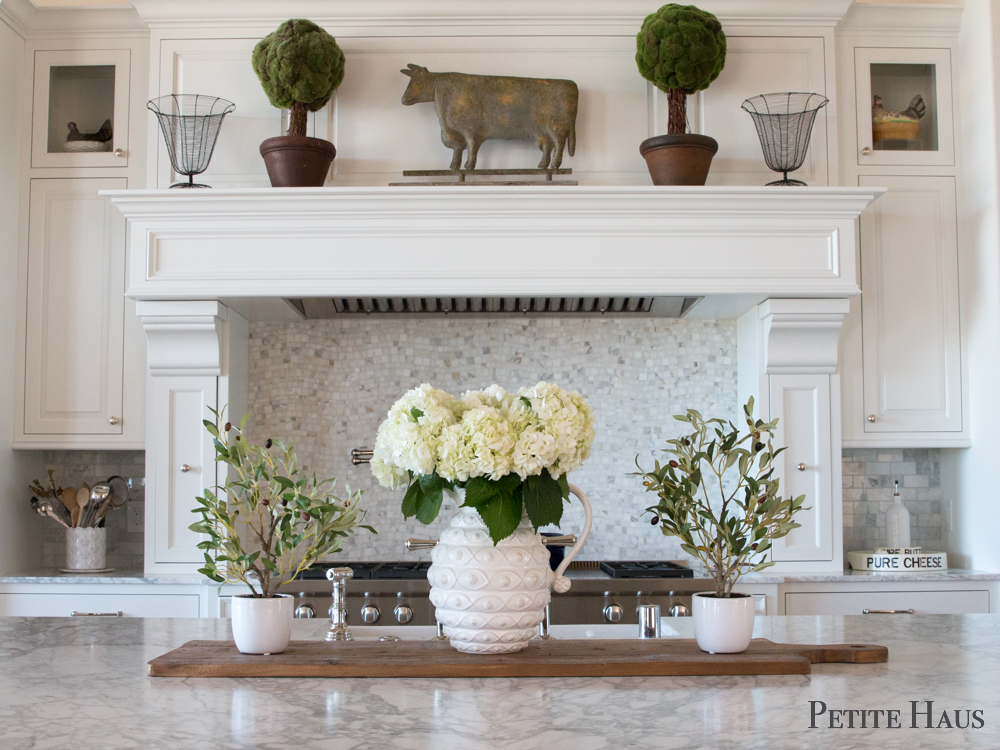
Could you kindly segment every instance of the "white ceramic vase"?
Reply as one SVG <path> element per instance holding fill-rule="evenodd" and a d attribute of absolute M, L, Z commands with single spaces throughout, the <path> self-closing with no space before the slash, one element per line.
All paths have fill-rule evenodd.
<path fill-rule="evenodd" d="M 106 567 L 106 529 L 94 527 L 76 527 L 66 529 L 66 570 L 88 571 L 101 570 Z"/>
<path fill-rule="evenodd" d="M 434 548 L 428 578 L 431 586 L 430 601 L 435 606 L 436 616 L 453 647 L 463 652 L 487 654 L 511 653 L 523 649 L 535 635 L 551 597 L 550 586 L 560 593 L 570 590 L 570 581 L 562 574 L 588 538 L 592 522 L 592 512 L 586 494 L 571 484 L 570 490 L 583 504 L 585 512 L 584 529 L 555 572 L 549 567 L 549 554 L 539 534 L 533 530 L 526 514 L 514 534 L 494 545 L 485 524 L 475 508 L 461 508 Z"/>
<path fill-rule="evenodd" d="M 270 598 L 257 598 L 247 595 L 232 596 L 232 628 L 234 640 L 239 651 L 245 654 L 271 654 L 284 652 L 290 642 L 294 599 L 290 595 L 280 594 Z"/>
<path fill-rule="evenodd" d="M 711 653 L 738 653 L 747 650 L 752 637 L 755 613 L 755 600 L 753 596 L 734 594 L 729 598 L 716 598 L 713 591 L 693 594 L 692 603 L 692 611 L 696 641 L 702 650 Z"/>

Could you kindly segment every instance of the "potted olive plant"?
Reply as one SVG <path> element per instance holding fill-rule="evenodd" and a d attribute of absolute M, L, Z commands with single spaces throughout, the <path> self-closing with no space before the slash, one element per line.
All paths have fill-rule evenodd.
<path fill-rule="evenodd" d="M 669 447 L 663 451 L 673 457 L 665 463 L 656 462 L 653 471 L 640 471 L 647 491 L 657 494 L 660 502 L 646 510 L 654 513 L 653 524 L 659 524 L 663 535 L 679 537 L 682 549 L 702 562 L 715 580 L 715 591 L 694 594 L 693 611 L 696 640 L 703 650 L 713 653 L 734 653 L 746 650 L 751 640 L 754 617 L 754 597 L 733 592 L 733 586 L 743 573 L 760 571 L 775 564 L 764 557 L 773 540 L 784 536 L 801 525 L 791 519 L 802 507 L 806 496 L 782 498 L 779 494 L 779 479 L 774 477 L 775 459 L 785 448 L 773 448 L 772 440 L 778 419 L 766 423 L 753 417 L 753 398 L 744 407 L 746 431 L 743 435 L 733 423 L 718 419 L 705 419 L 694 409 L 674 418 L 691 426 L 691 433 L 668 441 Z"/>
<path fill-rule="evenodd" d="M 279 653 L 287 648 L 291 630 L 293 598 L 276 592 L 282 584 L 292 580 L 320 558 L 341 551 L 341 541 L 357 528 L 374 529 L 361 525 L 364 514 L 357 505 L 361 493 L 348 490 L 343 501 L 333 494 L 335 480 L 308 476 L 298 466 L 293 443 L 287 446 L 270 438 L 260 447 L 245 438 L 244 429 L 251 415 L 244 416 L 239 427 L 223 422 L 224 416 L 212 409 L 216 422 L 204 420 L 205 429 L 213 436 L 217 462 L 226 465 L 229 476 L 222 485 L 205 489 L 194 512 L 202 517 L 189 528 L 208 537 L 197 546 L 205 552 L 205 566 L 198 571 L 219 584 L 243 582 L 251 593 L 232 597 L 232 629 L 237 648 L 243 653 Z"/>
<path fill-rule="evenodd" d="M 344 77 L 345 55 L 334 38 L 315 23 L 302 19 L 292 19 L 283 23 L 255 46 L 252 56 L 252 66 L 271 104 L 276 107 L 291 110 L 287 135 L 267 139 L 259 146 L 273 187 L 299 187 L 322 186 L 336 153 L 334 145 L 326 140 L 306 136 L 308 113 L 317 111 L 327 104 Z"/>
<path fill-rule="evenodd" d="M 637 36 L 636 62 L 641 75 L 668 95 L 667 134 L 648 138 L 640 144 L 640 151 L 645 160 L 655 185 L 704 185 L 718 144 L 712 137 L 687 133 L 686 102 L 688 95 L 707 88 L 721 74 L 726 58 L 726 38 L 719 20 L 712 14 L 689 5 L 668 4 L 646 17 Z"/>

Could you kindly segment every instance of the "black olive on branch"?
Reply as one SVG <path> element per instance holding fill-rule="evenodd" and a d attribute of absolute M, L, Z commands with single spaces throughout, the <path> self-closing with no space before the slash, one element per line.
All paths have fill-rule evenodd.
<path fill-rule="evenodd" d="M 232 428 L 231 422 L 227 422 L 224 427 L 224 432 L 229 432 Z"/>
<path fill-rule="evenodd" d="M 654 526 L 658 524 L 660 520 L 659 516 L 653 516 L 650 522 L 650 524 Z"/>
<path fill-rule="evenodd" d="M 265 442 L 265 447 L 266 449 L 270 449 L 272 447 L 273 443 L 271 439 L 267 439 Z"/>

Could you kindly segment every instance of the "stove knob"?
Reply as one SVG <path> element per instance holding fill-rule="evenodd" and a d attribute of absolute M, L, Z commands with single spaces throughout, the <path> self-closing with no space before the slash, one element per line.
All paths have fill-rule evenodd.
<path fill-rule="evenodd" d="M 377 622 L 380 616 L 380 609 L 375 605 L 367 602 L 361 609 L 361 617 L 364 623 L 371 624 Z"/>
<path fill-rule="evenodd" d="M 622 620 L 623 614 L 623 608 L 617 604 L 609 604 L 603 609 L 604 616 L 607 621 L 611 623 L 616 623 Z"/>
<path fill-rule="evenodd" d="M 414 613 L 411 607 L 405 603 L 395 606 L 394 613 L 395 618 L 399 624 L 407 624 L 413 619 Z"/>
<path fill-rule="evenodd" d="M 674 604 L 669 611 L 669 616 L 674 617 L 686 617 L 691 616 L 690 608 L 683 604 Z"/>
<path fill-rule="evenodd" d="M 309 604 L 302 604 L 297 607 L 294 612 L 295 618 L 304 619 L 310 619 L 315 617 L 315 609 Z"/>

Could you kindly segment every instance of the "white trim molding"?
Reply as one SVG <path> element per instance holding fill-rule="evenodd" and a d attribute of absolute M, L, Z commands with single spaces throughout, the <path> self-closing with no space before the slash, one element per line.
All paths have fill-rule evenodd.
<path fill-rule="evenodd" d="M 850 297 L 858 294 L 855 263 L 855 223 L 862 210 L 885 191 L 879 188 L 667 187 L 493 187 L 386 187 L 285 189 L 216 189 L 195 194 L 167 190 L 102 192 L 129 220 L 130 275 L 126 295 L 145 300 L 355 296 L 666 295 L 700 296 L 748 294 L 766 297 Z"/>
<path fill-rule="evenodd" d="M 763 328 L 765 374 L 812 373 L 836 374 L 838 365 L 838 343 L 844 316 L 849 312 L 849 299 L 771 299 L 759 306 L 759 313 Z"/>
<path fill-rule="evenodd" d="M 227 317 L 228 309 L 217 301 L 195 301 L 161 302 L 138 301 L 136 305 L 136 313 L 141 318 L 147 339 L 149 372 L 153 377 L 173 376 L 220 376 L 223 369 L 223 324 Z"/>

